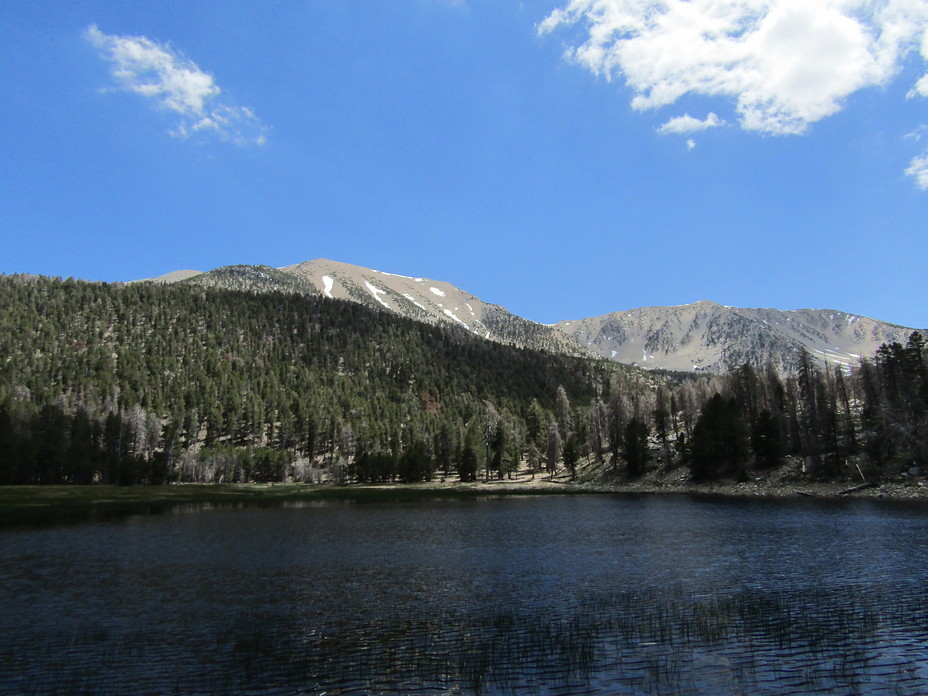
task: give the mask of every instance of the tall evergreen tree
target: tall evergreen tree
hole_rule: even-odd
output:
[[[694,480],[708,480],[723,476],[732,476],[738,474],[743,467],[745,456],[744,438],[738,410],[734,399],[726,400],[717,392],[706,404],[694,428],[691,440],[691,474]]]
[[[632,478],[637,478],[642,475],[650,458],[650,451],[648,442],[649,430],[648,425],[636,417],[633,417],[626,426],[623,441],[623,456],[625,460],[628,474]]]

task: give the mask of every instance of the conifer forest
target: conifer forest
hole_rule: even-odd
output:
[[[411,482],[437,479],[474,480],[529,471],[534,475],[573,475],[581,463],[597,463],[604,476],[628,479],[684,465],[692,480],[739,479],[776,467],[786,459],[800,460],[809,479],[830,481],[858,472],[871,481],[928,464],[928,362],[924,337],[914,332],[906,343],[886,345],[849,372],[797,353],[794,371],[781,375],[771,367],[746,365],[723,376],[650,372],[611,362],[540,352],[486,341],[458,328],[411,321],[355,303],[299,293],[257,293],[186,285],[106,284],[21,275],[0,277],[0,484],[161,484],[175,482]]]

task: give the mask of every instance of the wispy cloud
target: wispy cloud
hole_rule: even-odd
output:
[[[163,44],[143,36],[122,36],[105,34],[95,24],[87,29],[85,36],[100,52],[101,56],[111,63],[113,78],[120,89],[138,94],[152,101],[157,107],[177,114],[180,118],[175,127],[169,131],[172,136],[186,138],[194,134],[209,134],[223,141],[240,145],[251,144],[264,144],[268,128],[249,108],[227,104],[221,98],[221,92],[212,75],[204,71],[168,44]]]
[[[641,111],[672,105],[687,94],[731,99],[742,129],[781,136],[802,133],[812,124],[839,111],[849,96],[864,87],[884,85],[899,73],[906,58],[916,51],[928,61],[928,0],[645,0],[569,0],[537,26],[541,34],[580,28],[581,32],[566,50],[566,58],[609,80],[621,77],[633,92],[632,107]],[[928,97],[928,73],[913,85],[909,97]],[[686,122],[673,119],[664,126],[677,122],[681,128]]]
[[[724,122],[714,113],[710,112],[706,118],[702,120],[692,117],[688,114],[670,119],[658,128],[658,132],[662,134],[688,134],[703,131],[724,125]]]
[[[909,166],[904,173],[913,177],[920,188],[924,190],[928,190],[928,155],[914,157]]]

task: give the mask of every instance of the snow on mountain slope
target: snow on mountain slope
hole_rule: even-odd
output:
[[[613,313],[598,317],[557,323],[557,327],[604,358],[645,367],[684,371],[724,372],[746,363],[757,367],[770,363],[780,370],[791,370],[802,348],[827,364],[854,367],[861,356],[871,357],[881,344],[896,341],[904,344],[913,329],[833,310],[806,309],[791,311],[726,307],[709,301],[701,301],[688,305],[665,307],[649,307]]]
[[[356,302],[422,322],[450,324],[488,340],[550,352],[594,358],[593,353],[578,344],[574,339],[553,327],[536,323],[512,314],[502,307],[484,302],[475,296],[446,282],[398,275],[324,259],[317,259],[281,268],[253,265],[232,265],[193,275],[168,274],[150,282],[176,282],[261,293],[278,292],[313,294]]]
[[[398,275],[324,259],[317,259],[281,268],[307,280],[325,295],[334,298],[351,300],[365,304],[382,307],[411,318],[427,321],[455,321],[465,328],[485,338],[491,338],[490,333],[472,307],[482,308],[483,303],[474,296],[444,282]],[[463,315],[467,320],[462,319],[459,314]]]
[[[577,344],[575,340],[553,328],[527,320],[512,314],[502,307],[484,302],[472,294],[443,281],[399,275],[325,259],[316,259],[278,269],[308,281],[321,293],[329,297],[349,300],[388,310],[411,319],[434,323],[450,323],[483,338],[547,351],[589,356],[589,352]]]

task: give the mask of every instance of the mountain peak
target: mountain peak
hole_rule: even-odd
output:
[[[227,266],[186,278],[178,278],[179,282],[256,292],[294,292],[356,302],[422,322],[448,324],[488,340],[546,351],[593,358],[592,353],[581,346],[571,337],[553,327],[542,325],[512,314],[502,307],[489,303],[449,283],[421,277],[411,277],[320,258],[278,268],[263,266]]]

